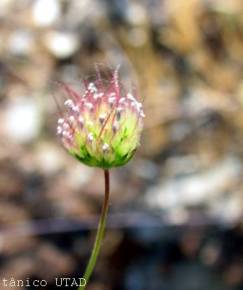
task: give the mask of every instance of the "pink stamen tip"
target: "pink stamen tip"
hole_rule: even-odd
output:
[[[123,96],[119,101],[120,104],[123,104],[126,100]]]
[[[118,123],[114,123],[112,126],[112,130],[114,134],[118,131],[119,126]]]
[[[132,101],[136,101],[136,100],[132,94],[130,93],[127,94],[127,99],[131,100]]]
[[[99,117],[99,120],[101,124],[103,124],[105,120],[107,115],[104,113],[105,114],[101,114]]]
[[[91,111],[94,107],[92,103],[88,102],[86,104],[85,102],[85,107],[89,110]]]
[[[78,113],[79,111],[79,107],[77,104],[76,106],[72,106],[71,109],[74,113]]]
[[[71,115],[69,118],[69,121],[72,123],[74,123],[75,119],[75,117]]]
[[[84,123],[84,120],[82,116],[79,116],[78,121],[81,125],[82,124]]]
[[[104,143],[102,147],[103,152],[106,153],[109,151],[110,146],[106,143]]]
[[[88,137],[88,141],[91,142],[95,139],[94,138],[93,133],[89,133],[87,139]]]
[[[74,105],[73,101],[70,99],[69,99],[65,101],[64,104],[65,105],[70,108],[72,108]]]
[[[70,127],[71,126],[67,123],[64,123],[63,126],[64,129],[69,129]]]
[[[89,83],[88,88],[89,91],[93,93],[97,92],[97,89],[95,85],[93,84],[95,83]]]
[[[113,105],[115,103],[116,99],[116,97],[109,97],[108,99],[108,103],[111,105]]]
[[[59,125],[57,128],[57,135],[63,134],[62,133],[62,129]]]
[[[59,118],[58,120],[58,124],[60,124],[60,125],[64,123],[64,119],[63,118]]]

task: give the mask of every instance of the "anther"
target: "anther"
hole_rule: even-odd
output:
[[[105,142],[102,146],[102,150],[105,154],[106,153],[109,151],[110,146],[106,143]]]
[[[136,100],[132,94],[130,93],[127,94],[127,99],[131,100],[132,101],[136,101]]]
[[[121,104],[125,102],[126,100],[123,96],[121,99],[120,97],[119,103]]]
[[[69,132],[64,130],[62,133],[63,137],[68,137],[69,133]]]
[[[68,123],[63,123],[63,128],[65,129],[69,129],[70,127]]]
[[[73,101],[71,99],[67,99],[64,103],[64,105],[65,105],[70,108],[72,108],[74,105]]]
[[[114,97],[109,97],[108,99],[108,103],[111,105],[113,105],[115,102],[116,98]]]
[[[103,97],[104,93],[94,93],[93,98],[96,100]]]
[[[84,120],[82,116],[79,116],[78,121],[79,125],[82,126],[84,125]]]
[[[90,83],[88,86],[88,90],[92,92],[93,93],[97,92],[97,88],[95,87],[94,83]]]
[[[137,108],[135,109],[138,111],[142,108],[142,104],[136,101],[132,101],[131,103],[131,107]]]
[[[62,129],[59,125],[57,128],[57,135],[60,135],[62,133]]]
[[[64,119],[63,118],[59,118],[58,120],[58,124],[60,124],[60,125],[64,123]]]
[[[78,113],[79,111],[79,107],[77,104],[76,106],[72,106],[71,109],[73,112]]]
[[[117,122],[115,122],[112,126],[112,130],[114,134],[118,131],[119,126]]]
[[[91,111],[93,108],[94,107],[92,103],[88,102],[86,104],[85,102],[85,107],[89,110]]]
[[[117,120],[120,120],[121,116],[121,112],[123,111],[123,108],[119,107],[116,109],[116,116]]]
[[[88,141],[91,142],[94,140],[93,133],[89,133],[87,139],[88,137]]]
[[[103,124],[106,118],[106,114],[104,113],[103,113],[99,115],[99,121],[102,125]]]
[[[75,117],[71,115],[69,118],[69,119],[72,124],[75,120]]]

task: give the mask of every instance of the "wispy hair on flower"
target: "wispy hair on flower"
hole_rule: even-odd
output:
[[[107,79],[103,80],[98,72],[94,81],[90,82],[85,82],[85,91],[81,94],[70,85],[63,83],[59,84],[67,97],[64,103],[65,107],[61,112],[60,118],[58,119],[57,132],[68,152],[86,165],[100,167],[105,169],[126,164],[130,160],[139,144],[141,132],[143,127],[143,118],[145,117],[142,104],[137,100],[137,96],[125,90],[119,78],[118,69],[114,69]]]

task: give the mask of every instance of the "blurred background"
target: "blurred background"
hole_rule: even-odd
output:
[[[139,0],[0,0],[0,236],[0,289],[14,288],[2,286],[2,279],[44,279],[48,281],[48,289],[55,289],[54,277],[81,277],[90,254],[103,197],[103,175],[101,170],[83,166],[66,153],[56,135],[57,108],[52,95],[59,96],[55,86],[56,80],[77,84],[85,77],[94,73],[94,64],[99,63],[113,67],[121,65],[120,75],[129,87],[135,83],[145,107],[145,126],[140,147],[134,159],[124,167],[112,170],[112,186],[111,205],[107,233],[94,275],[87,290],[243,290],[243,282],[243,91],[243,2],[239,0]]]

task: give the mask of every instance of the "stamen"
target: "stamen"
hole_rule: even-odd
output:
[[[94,107],[92,103],[88,102],[86,104],[85,102],[85,107],[89,110],[91,111]]]
[[[70,122],[73,123],[74,123],[75,119],[75,117],[71,115],[69,118]]]
[[[62,132],[63,137],[68,137],[69,136],[69,132],[65,130]]]
[[[89,133],[88,136],[88,141],[91,142],[95,139],[94,138],[93,133]]]
[[[96,100],[103,97],[104,93],[94,93],[93,98]]]
[[[118,65],[114,72],[114,80],[116,88],[119,89],[119,84],[118,75],[119,67],[121,66]]]
[[[103,124],[105,120],[107,115],[105,114],[107,113],[104,113],[100,114],[99,119],[99,121],[102,125]]]
[[[136,101],[136,100],[132,94],[130,93],[127,94],[127,99],[131,100],[132,101]]]
[[[89,82],[88,89],[89,91],[93,93],[97,92],[97,89],[95,85],[93,85],[95,84],[91,82],[90,84]]]
[[[77,104],[76,106],[72,106],[71,109],[73,112],[78,113],[79,111],[79,107]]]
[[[120,120],[121,116],[121,112],[123,111],[123,108],[119,107],[116,109],[116,116],[117,120]]]
[[[82,128],[84,124],[84,120],[82,116],[79,116],[78,121],[79,124]]]
[[[108,102],[111,106],[112,105],[115,103],[116,97],[110,97],[108,98]]]
[[[64,123],[63,126],[64,129],[69,129],[70,127],[71,126],[67,123]]]
[[[66,138],[70,141],[73,139],[73,136],[70,132]]]
[[[102,147],[102,149],[103,153],[107,153],[109,150],[110,146],[106,143],[104,143]]]
[[[119,101],[119,103],[123,104],[126,100],[123,96]]]
[[[119,126],[117,122],[115,122],[112,126],[112,130],[114,134],[118,131]]]
[[[69,99],[68,99],[64,102],[64,106],[65,105],[70,108],[72,108],[74,105],[73,100]]]
[[[62,129],[59,125],[57,128],[57,135],[60,135],[62,133]]]
[[[137,110],[138,111],[142,108],[142,104],[136,101],[132,101],[131,103],[131,107],[135,107]]]
[[[58,124],[60,124],[60,125],[64,123],[64,119],[63,118],[59,118],[58,120]]]

